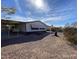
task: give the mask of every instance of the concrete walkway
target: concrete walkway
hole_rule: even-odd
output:
[[[1,59],[78,59],[75,57],[77,57],[76,53],[77,55],[77,50],[72,46],[69,44],[68,43],[64,38],[63,34],[62,33],[58,33],[59,37],[56,37],[52,34],[49,35],[45,37],[40,40],[36,41],[23,43],[10,45],[6,46],[1,48],[2,52],[1,50]]]

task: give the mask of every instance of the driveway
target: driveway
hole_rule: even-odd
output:
[[[32,42],[33,41],[27,42],[19,43],[6,46],[2,47],[1,50],[1,59],[77,59],[77,55],[75,54],[77,54],[77,50],[74,48],[76,47],[74,47],[67,41],[65,39],[63,35],[63,33],[58,33],[59,37],[56,37],[52,34],[48,34],[50,35],[45,36],[42,38],[41,39],[41,40],[34,41]],[[31,36],[30,38],[32,38]]]

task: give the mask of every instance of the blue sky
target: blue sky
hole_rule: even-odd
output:
[[[76,4],[76,0],[1,0],[1,5],[4,5],[8,7],[12,7],[16,8],[16,13],[12,15],[8,15],[5,17],[12,17],[10,18],[14,20],[25,21],[35,21],[39,20],[49,25],[59,26],[63,26],[67,23],[71,23],[75,21],[77,21],[76,10],[77,10],[76,6],[77,8]],[[2,14],[3,16],[3,13]]]

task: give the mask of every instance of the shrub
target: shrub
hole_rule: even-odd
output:
[[[69,41],[74,44],[77,44],[77,28],[71,27],[66,27],[64,30],[64,35],[68,41]]]
[[[52,26],[51,31],[55,32],[55,31],[59,32],[63,32],[63,31],[62,27],[53,27]],[[48,28],[47,31],[50,31],[50,28]]]

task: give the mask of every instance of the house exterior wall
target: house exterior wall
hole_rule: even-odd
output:
[[[31,27],[30,23],[26,23],[26,32],[31,32]]]
[[[26,24],[24,23],[20,23],[18,26],[19,31],[24,32],[26,32]]]
[[[26,30],[27,32],[40,31],[45,31],[47,28],[47,26],[44,26],[46,25],[40,22],[34,22],[32,23],[26,23]]]
[[[6,24],[4,26],[4,23],[8,23],[7,24],[11,26],[11,29],[13,26],[13,31],[18,32],[19,31],[23,32],[27,32],[40,31],[45,31],[47,28],[47,26],[43,23],[39,21],[27,22],[23,22],[15,21],[5,20],[1,20],[1,25],[2,29],[0,30],[6,30],[7,32],[6,28]],[[2,26],[2,24],[3,24],[3,25]]]

